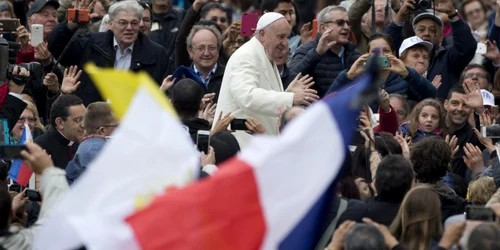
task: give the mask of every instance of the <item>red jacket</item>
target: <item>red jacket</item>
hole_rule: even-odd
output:
[[[394,136],[398,129],[398,123],[396,114],[395,109],[391,107],[391,111],[387,113],[383,112],[383,110],[379,108],[379,125],[373,128],[375,132],[387,132],[393,134]]]
[[[35,61],[35,55],[34,57],[35,52],[34,47],[30,45],[29,46],[29,51],[25,52],[24,52],[20,49],[18,52],[16,59],[16,64],[25,63],[29,63]]]

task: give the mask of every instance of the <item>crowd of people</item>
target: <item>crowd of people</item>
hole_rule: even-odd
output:
[[[101,95],[84,68],[88,62],[104,68],[147,72],[169,99],[195,145],[209,143],[208,147],[200,149],[201,178],[210,178],[229,159],[245,148],[251,138],[257,135],[278,136],[291,120],[301,115],[312,104],[334,95],[363,75],[370,63],[375,59],[378,66],[376,82],[381,85],[377,100],[364,106],[360,111],[356,132],[337,184],[334,217],[316,249],[338,250],[387,249],[435,250],[452,249],[500,249],[500,225],[495,221],[470,220],[469,208],[480,208],[500,217],[500,164],[495,141],[483,135],[481,128],[499,123],[500,80],[500,1],[484,0],[437,0],[431,1],[401,0],[239,0],[153,0],[149,1],[89,0],[0,0],[0,35],[9,42],[9,57],[12,64],[17,64],[8,83],[8,95],[4,96],[0,114],[6,117],[12,142],[19,143],[26,123],[32,132],[34,140],[21,155],[34,171],[33,187],[42,193],[43,202],[28,202],[24,191],[17,193],[8,188],[13,182],[8,180],[10,161],[0,161],[0,249],[31,249],[33,237],[44,218],[91,164],[119,125],[119,120]],[[90,22],[67,20],[67,11],[73,8],[90,11]],[[43,42],[32,46],[32,25],[43,25]],[[5,31],[1,19],[19,19],[20,26],[14,31]],[[43,73],[38,79],[24,64],[40,63]],[[200,131],[210,131],[208,143],[199,137]],[[252,15],[259,21],[247,32],[250,21]]]

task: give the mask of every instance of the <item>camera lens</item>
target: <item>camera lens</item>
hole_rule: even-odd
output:
[[[430,8],[430,2],[427,0],[419,0],[418,3],[418,4],[422,9],[426,9]]]

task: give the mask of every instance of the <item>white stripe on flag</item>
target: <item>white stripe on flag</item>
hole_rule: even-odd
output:
[[[266,234],[261,249],[278,249],[278,244],[284,239],[311,208],[325,191],[336,176],[343,163],[345,152],[341,132],[329,109],[325,104],[320,102],[313,106],[299,118],[290,123],[279,140],[268,137],[257,137],[252,140],[251,145],[241,154],[241,158],[249,163],[255,170],[255,174],[266,223]],[[274,148],[270,151],[265,149]]]

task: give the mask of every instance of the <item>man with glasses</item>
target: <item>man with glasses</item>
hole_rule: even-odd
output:
[[[84,172],[86,168],[99,153],[105,144],[106,140],[110,137],[119,124],[107,102],[96,102],[89,105],[88,106],[83,120],[85,132],[85,138],[79,146],[74,158],[68,163],[66,170],[66,177],[70,185]]]
[[[318,91],[319,98],[322,98],[327,92],[330,86],[334,81],[340,72],[351,67],[355,61],[359,58],[360,54],[353,44],[348,41],[351,29],[349,20],[345,9],[340,6],[328,6],[321,11],[318,16],[318,34],[315,40],[303,45],[296,50],[289,64],[289,66],[293,74],[301,73],[304,75],[308,74],[314,78],[315,84],[313,88]]]
[[[493,86],[491,82],[491,78],[489,73],[484,66],[477,64],[469,64],[464,70],[461,76],[460,82],[462,83],[469,84],[471,83],[478,84],[480,88],[486,90],[490,92],[492,91]]]
[[[46,133],[36,138],[34,142],[44,149],[51,157],[57,167],[65,169],[69,161],[72,159],[78,148],[79,142],[83,139],[84,133],[83,122],[85,111],[85,107],[80,98],[74,95],[60,95],[52,105],[50,111],[50,128]]]
[[[82,36],[77,36],[69,46],[61,61],[61,64],[68,67],[74,65],[83,70],[85,63],[92,62],[99,67],[113,67],[120,70],[146,71],[159,85],[167,75],[173,73],[174,68],[173,62],[168,55],[164,48],[150,40],[144,33],[140,32],[140,24],[142,20],[144,9],[139,5],[137,1],[124,1],[113,4],[110,8],[109,13],[110,20],[109,25],[110,29],[106,32],[89,32]],[[70,21],[65,21],[56,27],[49,38],[49,49],[56,58],[60,56],[79,25]],[[85,105],[98,101],[102,101],[102,98],[84,70],[79,80],[81,83],[74,94],[82,98]],[[83,0],[80,4],[80,9],[87,9],[92,2],[89,0]]]
[[[220,49],[222,45],[222,36],[216,28],[210,26],[200,25],[195,25],[188,36],[187,41],[187,50],[193,62],[192,67],[194,71],[200,78],[204,85],[204,89],[206,93],[215,93],[214,102],[217,103],[223,76],[225,70],[225,66],[218,62]]]
[[[214,3],[209,3],[204,5],[201,9],[200,14],[200,20],[210,20],[216,22],[220,27],[223,32],[225,32],[229,26],[229,22],[227,13],[223,6],[220,3],[216,2],[212,2]]]

